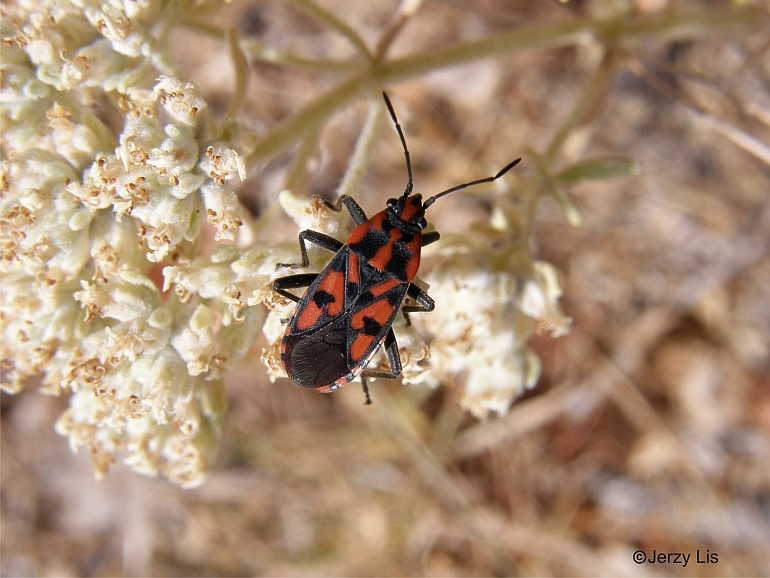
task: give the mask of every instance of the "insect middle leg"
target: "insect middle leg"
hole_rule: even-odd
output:
[[[364,370],[360,375],[364,392],[366,398],[365,405],[370,405],[371,403],[368,386],[366,380],[367,377],[378,378],[396,379],[401,375],[402,367],[398,346],[394,332],[391,327],[385,339],[384,345],[390,371],[378,370]]]
[[[273,283],[273,290],[277,293],[297,303],[302,299],[300,297],[288,291],[288,289],[295,289],[310,286],[318,276],[318,273],[309,273],[307,274],[297,274],[275,279]]]
[[[403,315],[407,325],[408,326],[412,325],[408,314],[415,312],[429,312],[435,310],[435,302],[428,294],[413,283],[410,283],[406,294],[415,301],[416,305],[403,305],[401,309]]]

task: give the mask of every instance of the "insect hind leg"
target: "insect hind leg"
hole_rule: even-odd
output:
[[[364,370],[360,375],[364,393],[366,398],[365,405],[371,405],[371,400],[366,380],[367,377],[378,378],[396,379],[401,375],[402,367],[398,346],[394,332],[391,327],[385,339],[384,345],[389,367],[389,371],[381,370]]]
[[[424,247],[437,241],[440,239],[440,235],[438,231],[430,231],[422,233],[422,239],[421,246]]]
[[[289,299],[297,303],[302,299],[287,290],[310,286],[318,276],[317,272],[309,274],[298,274],[285,277],[274,280],[273,285],[273,290],[280,295]],[[282,324],[288,323],[290,317],[285,319],[281,319]]]

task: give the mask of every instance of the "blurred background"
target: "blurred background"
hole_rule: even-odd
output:
[[[67,400],[42,396],[30,387],[16,397],[2,396],[2,575],[57,575],[770,575],[770,32],[738,14],[730,1],[584,0],[528,2],[523,0],[428,0],[421,2],[319,0],[319,5],[346,22],[373,48],[398,15],[417,8],[398,28],[386,57],[396,59],[511,30],[541,30],[600,19],[646,23],[642,30],[604,29],[605,37],[581,33],[548,45],[507,50],[457,66],[421,71],[387,86],[407,135],[418,192],[431,193],[493,172],[518,155],[526,158],[516,170],[526,179],[538,171],[529,150],[548,157],[549,172],[601,154],[631,159],[639,166],[639,175],[578,183],[562,189],[583,220],[573,227],[556,197],[541,198],[527,240],[532,256],[555,264],[565,276],[561,307],[575,321],[569,336],[536,336],[529,342],[544,362],[539,384],[515,403],[507,416],[479,422],[459,408],[452,388],[409,387],[380,380],[373,387],[374,406],[366,408],[356,384],[328,396],[305,391],[284,379],[270,384],[260,359],[263,342],[226,378],[229,412],[209,481],[192,491],[115,466],[106,480],[95,482],[87,455],[74,455],[52,428]],[[173,28],[168,45],[185,78],[201,86],[215,116],[224,117],[235,84],[228,47],[216,32],[236,25],[242,38],[273,50],[250,54],[250,79],[238,121],[245,130],[264,135],[343,82],[349,70],[314,67],[311,61],[349,62],[358,57],[351,41],[307,11],[307,2],[261,0],[228,4],[214,17]],[[364,97],[334,111],[305,150],[287,146],[253,159],[238,195],[256,217],[267,209],[287,183],[298,193],[334,196],[368,112]],[[370,215],[403,190],[406,169],[395,130],[383,121],[366,177],[356,197]],[[472,222],[489,218],[488,194],[447,196],[429,217],[441,233],[467,233]],[[690,554],[689,562],[634,563],[636,552]],[[296,239],[296,229],[287,218],[287,227],[269,232],[275,242]],[[675,29],[667,24],[683,13],[694,20]],[[752,7],[767,17],[770,4],[757,1]]]

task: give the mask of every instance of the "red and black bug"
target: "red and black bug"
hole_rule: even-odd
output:
[[[469,186],[493,181],[501,177],[522,159],[516,159],[493,176],[454,186],[423,201],[420,194],[412,194],[412,169],[404,135],[388,96],[382,94],[403,146],[409,180],[402,197],[388,199],[386,209],[368,219],[356,201],[347,195],[341,196],[335,204],[326,205],[338,212],[343,204],[357,225],[345,244],[332,237],[312,230],[302,231],[299,236],[302,263],[278,264],[276,268],[287,267],[297,268],[309,266],[306,242],[310,242],[336,254],[321,273],[292,275],[275,280],[273,286],[276,292],[298,303],[293,315],[289,320],[281,344],[281,361],[288,375],[295,384],[324,393],[334,391],[360,375],[367,403],[371,403],[365,377],[398,378],[402,368],[395,335],[391,327],[399,307],[408,321],[408,313],[434,310],[434,300],[412,282],[418,271],[422,247],[440,239],[437,231],[422,233],[427,225],[423,212],[442,196]],[[390,371],[364,369],[384,342]],[[309,287],[301,298],[288,290]],[[403,304],[408,295],[415,304]]]

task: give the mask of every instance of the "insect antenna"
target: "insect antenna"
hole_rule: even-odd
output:
[[[450,188],[427,199],[423,204],[423,208],[426,209],[434,203],[439,198],[453,192],[475,185],[494,181],[498,179],[508,172],[512,168],[519,163],[522,159],[518,158],[507,165],[495,175],[485,178],[458,185]]]
[[[408,175],[408,181],[403,196],[406,197],[412,192],[413,186],[412,169],[411,167],[410,156],[402,129],[398,121],[394,110],[389,98],[384,91],[382,94],[391,117],[395,125],[402,144],[405,156]]]

